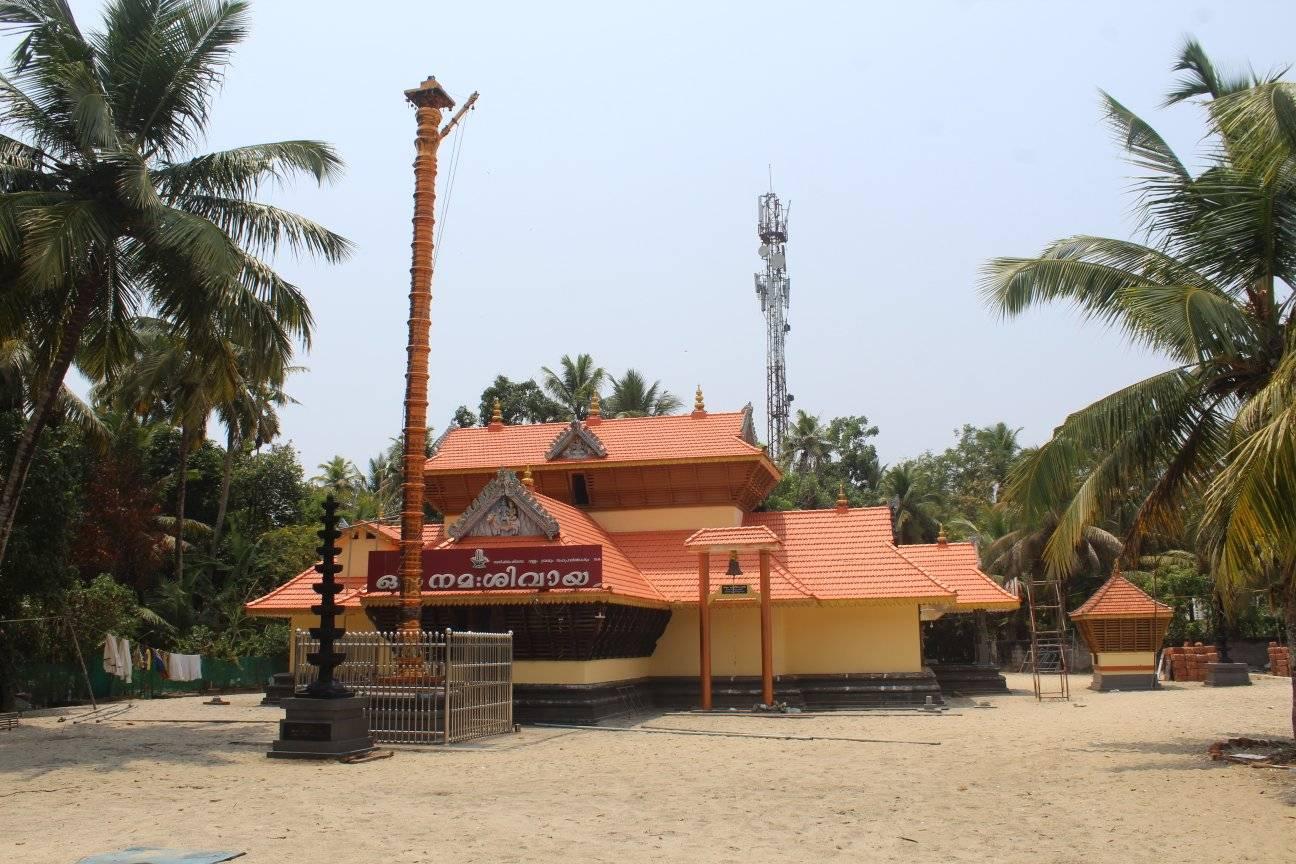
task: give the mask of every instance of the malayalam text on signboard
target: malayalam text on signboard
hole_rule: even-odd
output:
[[[539,590],[571,590],[600,586],[603,548],[599,545],[574,545],[500,548],[486,549],[481,548],[425,549],[422,554],[422,591]],[[369,553],[367,588],[372,592],[394,592],[400,590],[399,569],[399,551],[374,551]]]

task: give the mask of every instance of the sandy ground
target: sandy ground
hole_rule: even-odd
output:
[[[72,723],[81,710],[25,720],[19,730],[0,733],[0,861],[70,864],[85,854],[137,845],[243,850],[248,864],[411,862],[750,862],[754,860],[954,862],[1296,862],[1296,773],[1209,762],[1204,751],[1211,741],[1226,736],[1277,737],[1287,732],[1288,681],[1258,675],[1250,688],[1214,689],[1185,684],[1157,693],[1093,693],[1076,677],[1073,703],[1036,704],[1026,676],[1009,676],[1014,694],[988,698],[990,709],[957,699],[947,713],[764,717],[671,715],[645,720],[628,732],[526,728],[519,734],[463,748],[398,748],[394,758],[359,765],[287,762],[264,757],[279,709],[258,707],[256,696],[233,696],[229,707],[205,707],[197,697],[141,702],[110,721]],[[663,734],[660,729],[703,730],[734,735]],[[783,735],[815,740],[777,740],[739,735]],[[158,722],[216,719],[234,723]]]

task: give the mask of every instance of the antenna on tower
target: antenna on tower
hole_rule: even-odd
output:
[[[787,273],[786,250],[788,212],[772,189],[772,171],[771,167],[771,191],[758,197],[758,236],[761,242],[758,252],[764,263],[764,271],[755,273],[755,287],[766,321],[767,353],[767,440],[771,453],[776,459],[781,458],[793,396],[787,394],[785,350],[786,333],[791,330],[786,320],[790,296],[790,283]]]

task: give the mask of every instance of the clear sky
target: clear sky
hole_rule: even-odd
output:
[[[978,268],[991,256],[1032,254],[1052,239],[1077,233],[1129,236],[1129,174],[1100,118],[1099,86],[1151,120],[1185,156],[1201,146],[1198,108],[1158,109],[1185,34],[1196,35],[1221,65],[1267,70],[1295,60],[1296,7],[1287,2],[1227,2],[629,3],[256,0],[251,37],[237,55],[215,109],[210,148],[309,136],[335,143],[349,164],[345,179],[329,189],[300,186],[272,197],[351,238],[359,250],[343,267],[281,261],[282,270],[306,289],[317,320],[317,339],[290,391],[301,403],[284,411],[284,427],[308,469],[338,452],[362,466],[400,430],[407,309],[414,118],[401,93],[432,73],[460,101],[476,88],[482,96],[465,129],[434,285],[429,422],[441,430],[459,403],[476,407],[480,392],[498,373],[525,380],[566,353],[588,352],[612,373],[637,367],[687,401],[700,382],[711,410],[734,410],[751,400],[764,430],[764,326],[751,279],[758,266],[754,205],[772,163],[774,188],[790,206],[788,383],[797,407],[824,417],[863,413],[882,428],[877,446],[885,463],[950,444],[955,426],[1005,421],[1037,444],[1071,411],[1166,364],[1058,308],[1000,323],[978,299]],[[95,23],[99,2],[72,0],[84,27]],[[442,154],[441,195],[446,193],[448,142]]]

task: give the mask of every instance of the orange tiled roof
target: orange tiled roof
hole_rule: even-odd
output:
[[[293,611],[303,611],[319,601],[319,595],[315,594],[311,587],[320,577],[312,565],[277,588],[245,605],[245,609],[251,614],[272,615],[285,615]],[[356,607],[364,585],[362,580],[350,577],[344,570],[337,579],[349,589],[336,595],[339,605]],[[363,527],[374,531],[385,539],[399,544],[400,527],[373,522],[357,522],[348,528]],[[444,539],[444,526],[440,523],[430,523],[423,526],[423,540],[425,548],[435,546]],[[343,531],[339,541],[339,548],[343,549],[342,560],[345,560],[345,546],[350,540],[349,531]]]
[[[686,461],[710,458],[764,456],[764,450],[741,439],[745,412],[727,412],[694,416],[686,414],[655,417],[602,419],[592,430],[606,448],[607,456],[588,460],[591,464],[604,463]],[[508,425],[495,429],[480,427],[451,429],[440,443],[438,450],[426,463],[426,473],[495,470],[502,466],[542,466],[547,464],[546,453],[559,434],[569,427],[569,423]]]
[[[295,611],[308,611],[311,606],[320,602],[320,596],[314,592],[311,586],[320,580],[320,575],[312,567],[303,571],[274,590],[246,604],[245,610],[254,615],[286,616]],[[362,591],[357,587],[350,587],[336,595],[336,602],[343,607],[358,607],[358,597]]]
[[[401,529],[399,525],[371,522],[357,523],[357,526],[364,526],[374,530],[384,537],[397,543],[400,541]],[[428,523],[423,526],[423,546],[433,546],[441,542],[444,538],[443,523]]]
[[[745,515],[744,524],[765,526],[783,541],[783,548],[773,556],[782,560],[815,597],[821,600],[875,599],[920,599],[930,602],[953,599],[954,591],[899,554],[892,542],[891,514],[885,506],[839,511],[835,509],[753,513]]]
[[[1155,600],[1119,573],[1114,573],[1087,601],[1069,615],[1074,619],[1102,618],[1169,617],[1173,612],[1170,606]]]
[[[738,527],[710,528],[699,530],[687,538],[684,545],[691,548],[703,547],[732,546],[736,548],[764,545],[777,545],[781,541],[765,526],[740,526]]]
[[[900,553],[943,584],[953,588],[959,598],[954,608],[964,610],[1014,610],[1020,606],[1020,600],[981,571],[979,557],[973,543],[926,544],[904,545],[897,547]]]
[[[733,530],[733,536],[775,538],[782,546],[771,553],[771,599],[784,602],[913,601],[932,603],[955,603],[961,584],[966,590],[989,591],[984,584],[971,581],[964,568],[928,570],[892,545],[889,509],[878,507],[839,510],[793,511],[746,514],[742,528]],[[699,532],[690,530],[608,533],[581,510],[538,493],[534,496],[559,523],[561,532],[553,542],[534,537],[466,537],[460,542],[486,548],[533,545],[601,545],[603,549],[603,588],[587,589],[650,602],[694,603],[698,594],[698,550],[684,544]],[[309,586],[317,576],[307,570],[282,587],[248,605],[250,612],[275,615],[307,608],[317,600]],[[738,578],[755,585],[759,574],[758,552],[740,550],[739,559],[744,575]],[[727,557],[713,554],[710,562],[712,584],[717,586],[726,580]],[[365,592],[353,589],[339,596],[343,605],[356,605]],[[477,596],[488,592],[434,593],[440,598]],[[956,548],[967,544],[951,544],[957,557],[967,554]],[[446,548],[454,541],[442,540],[439,545]]]
[[[952,601],[955,593],[898,553],[891,543],[890,515],[886,507],[839,510],[793,511],[745,514],[744,528],[765,528],[783,544],[780,549],[771,553],[771,599],[784,601],[919,600],[929,602]],[[686,530],[614,534],[613,538],[650,581],[673,602],[696,602],[698,595],[698,552],[683,545],[693,533]],[[755,584],[759,571],[758,553],[739,551],[742,580]],[[727,558],[712,555],[710,565],[712,585],[726,581]]]

